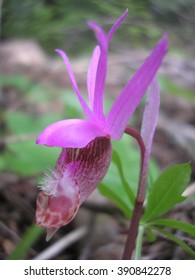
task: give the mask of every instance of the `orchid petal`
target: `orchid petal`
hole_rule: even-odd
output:
[[[105,83],[107,68],[107,47],[108,49],[107,42],[107,38],[103,30],[100,26],[95,23],[89,20],[88,24],[91,29],[95,32],[97,40],[98,40],[100,48],[100,53],[99,60],[97,68],[95,85],[94,98],[93,114],[101,121],[105,120],[104,119],[103,106],[103,95]]]
[[[97,137],[103,136],[105,135],[102,129],[98,127],[95,123],[86,120],[76,119],[67,119],[69,120],[64,120],[54,123],[50,125],[46,128],[43,131],[38,137],[36,143],[42,145],[53,146],[67,148],[80,148],[85,146],[91,141]]]
[[[56,166],[56,170],[58,174],[62,174],[63,177],[68,177],[63,174],[69,173],[68,174],[70,181],[77,183],[79,189],[80,203],[81,205],[94,190],[103,178],[107,171],[111,161],[112,154],[112,150],[111,139],[104,137],[98,137],[92,141],[84,147],[79,149],[63,149],[58,159]],[[64,189],[67,185],[67,178],[64,181]]]
[[[150,84],[162,62],[162,60],[167,51],[168,47],[168,37],[166,33],[163,37],[141,67],[135,74],[125,87],[120,95],[116,100],[106,118],[107,128],[108,133],[116,140],[118,140],[121,138],[129,119],[139,104],[149,84]]]
[[[94,99],[95,86],[97,74],[97,70],[100,54],[100,47],[98,46],[96,46],[93,52],[89,67],[88,71],[87,80],[88,93],[90,104],[93,111]]]
[[[128,12],[128,10],[126,10],[124,14],[118,19],[109,32],[107,38],[102,28],[97,24],[91,21],[88,22],[89,27],[95,32],[97,40],[98,40],[100,47],[101,51],[99,55],[96,50],[96,58],[92,57],[92,62],[93,62],[92,66],[90,64],[90,68],[93,67],[94,71],[96,72],[91,74],[94,76],[88,75],[88,90],[90,98],[90,101],[93,100],[93,111],[99,120],[104,120],[103,107],[103,95],[105,83],[107,68],[107,55],[108,45],[111,38],[117,28],[124,19]],[[93,84],[93,88],[89,87],[90,84]],[[91,77],[92,79],[90,83],[90,81]],[[91,98],[93,95],[93,99]]]
[[[158,80],[154,79],[151,84],[149,94],[148,94],[145,108],[142,123],[141,131],[141,135],[145,145],[146,151],[146,156],[149,160],[149,157],[151,150],[153,138],[157,122],[158,115],[159,111],[160,101],[160,92],[157,81]]]
[[[150,154],[155,130],[156,127],[159,110],[160,102],[160,93],[157,81],[158,80],[154,79],[151,84],[149,94],[148,94],[145,108],[142,123],[141,130],[141,134],[145,147],[145,151],[142,166],[142,176],[143,178],[147,178],[149,163]]]
[[[121,16],[115,23],[110,30],[107,37],[108,42],[110,41],[113,35],[118,27],[125,18],[128,13],[128,9],[126,9],[126,10]]]
[[[69,223],[75,216],[80,206],[94,190],[106,174],[111,161],[112,153],[111,139],[104,137],[98,137],[83,148],[69,148],[63,149],[57,161],[55,169],[46,174],[40,187],[41,191],[38,195],[36,213],[36,223],[40,226],[47,228],[47,239],[48,241],[60,227]]]
[[[66,225],[73,219],[77,212],[79,208],[80,204],[80,194],[78,186],[75,180],[72,180],[71,176],[66,168],[64,168],[63,173],[58,172],[57,170],[53,170],[51,174],[47,174],[47,178],[39,188],[42,190],[39,194],[37,199],[36,220],[37,224],[48,229],[47,235],[47,239],[51,238],[54,233],[62,226]],[[64,167],[64,162],[62,163]]]
[[[103,29],[96,23],[92,21],[88,21],[87,23],[88,23],[89,28],[93,30],[95,33],[97,39],[99,43],[101,48],[106,49],[107,47],[107,38],[105,33]]]
[[[76,176],[77,182],[80,182],[79,187],[81,205],[97,187],[97,186],[102,180],[106,174],[110,164],[112,156],[112,147],[110,139],[105,137],[100,137],[102,138],[97,138],[93,141],[89,143],[86,147],[80,150],[77,158],[81,160],[80,163],[80,170],[78,170]]]
[[[64,51],[58,49],[54,50],[61,56],[67,68],[68,74],[73,88],[81,105],[86,116],[90,119],[92,119],[92,113],[85,101],[81,95],[76,82],[72,68],[70,64],[70,63],[69,59]]]

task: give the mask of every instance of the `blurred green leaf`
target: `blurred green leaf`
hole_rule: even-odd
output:
[[[134,146],[136,142],[131,138],[127,135],[123,135],[122,139],[119,141],[113,141],[113,150],[114,148],[113,158],[108,171],[99,188],[100,192],[108,198],[115,202],[119,208],[123,211],[124,215],[128,218],[130,217],[134,204],[133,199],[136,195],[138,182],[139,178],[140,158],[139,148]],[[158,170],[155,165],[151,164],[150,167],[151,177],[156,178],[158,174]],[[129,200],[129,195],[133,196],[132,197],[132,201]],[[116,154],[119,156],[116,158]]]
[[[59,154],[60,150],[56,148],[52,148],[36,145],[35,141],[38,134],[46,127],[50,124],[65,118],[60,113],[50,112],[46,114],[34,114],[28,112],[28,106],[34,101],[39,107],[41,102],[47,102],[56,97],[53,93],[54,88],[52,86],[48,92],[46,86],[38,83],[34,83],[27,79],[19,76],[14,75],[9,77],[0,78],[0,85],[5,86],[12,86],[20,91],[26,97],[26,111],[18,111],[8,110],[3,113],[3,118],[6,124],[6,134],[4,134],[2,140],[5,145],[5,150],[1,153],[0,166],[0,170],[9,171],[27,176],[37,174],[49,167],[53,167]],[[59,94],[57,98],[59,98],[59,102],[64,103],[65,112],[68,117],[81,117],[81,109],[78,101],[73,92],[69,91],[62,92],[62,90],[59,90]]]
[[[159,79],[159,85],[162,91],[168,92],[171,95],[176,96],[180,96],[190,101],[195,101],[195,92],[186,88],[180,86],[175,84],[174,82],[169,79],[168,79],[164,77],[160,76]]]
[[[28,114],[24,112],[16,112],[8,111],[5,115],[6,125],[7,123],[8,128],[12,134],[16,134],[37,133],[37,134],[43,130],[46,126],[61,119],[60,116],[52,113],[46,114],[42,116]]]
[[[4,162],[3,170],[8,170],[23,175],[28,176],[36,174],[41,173],[47,168],[50,167],[54,167],[54,165],[56,161],[60,151],[60,149],[56,148],[50,148],[43,146],[36,145],[34,141],[28,141],[26,142],[22,142],[14,143],[9,145],[9,149],[2,155]]]
[[[174,229],[178,229],[189,234],[193,236],[195,236],[195,225],[193,225],[183,222],[170,219],[157,219],[159,220],[155,220],[150,223],[150,224],[155,225],[160,225],[169,227]]]
[[[130,218],[131,214],[132,211],[129,208],[124,202],[119,195],[103,183],[101,183],[98,187],[99,190],[102,195],[111,200],[115,202],[122,211],[124,214],[126,218]]]
[[[152,242],[156,241],[157,237],[155,235],[152,230],[152,228],[148,227],[146,227],[145,231],[146,237],[148,242]]]
[[[23,92],[28,92],[29,89],[33,87],[33,85],[32,81],[31,81],[25,77],[18,75],[14,75],[10,76],[0,75],[0,87],[9,86],[13,87]]]
[[[146,197],[148,197],[149,196],[153,185],[155,181],[158,177],[160,173],[159,168],[157,164],[154,160],[151,159],[149,162],[149,169],[147,183],[147,188],[146,192],[147,190]]]
[[[0,158],[0,170],[3,170],[5,167],[5,162],[3,157],[1,155]]]
[[[113,151],[112,160],[113,162],[116,166],[117,167],[119,176],[120,176],[121,182],[122,187],[124,187],[124,191],[125,191],[128,197],[131,204],[134,204],[135,200],[135,196],[132,190],[131,189],[131,188],[127,182],[124,176],[123,170],[122,168],[122,164],[119,156],[115,150]]]
[[[136,192],[139,173],[139,150],[134,148],[132,144],[132,140],[128,135],[124,135],[120,142],[113,142],[113,149],[120,155],[121,167],[120,167],[123,171],[123,175],[129,187],[131,184],[131,192],[135,195]],[[110,165],[109,169],[105,177],[102,182],[103,186],[100,183],[100,192],[108,198],[115,202],[118,206],[123,211],[125,216],[129,218],[131,214],[133,208],[133,204],[129,200],[128,194],[126,192],[124,186],[122,186],[121,178],[118,169],[117,165],[112,161]]]
[[[33,133],[38,131],[39,129],[38,123],[38,119],[35,118],[37,117],[34,117],[23,112],[10,112],[12,111],[5,113],[5,118],[7,126],[11,133],[12,134],[17,134],[15,135],[26,133]]]
[[[12,87],[21,93],[21,98],[25,98],[28,104],[39,104],[43,103],[52,102],[52,100],[55,96],[54,92],[58,91],[60,92],[59,88],[56,91],[56,87],[51,84],[44,84],[40,82],[34,82],[28,78],[20,75],[12,75],[8,76],[2,75],[0,77],[0,87]]]
[[[38,225],[32,224],[31,227],[29,227],[27,231],[23,236],[21,240],[16,246],[11,254],[8,259],[13,260],[22,260],[36,241],[39,239],[43,232],[44,231],[43,228],[36,226]]]
[[[143,218],[144,221],[147,221],[153,219],[162,215],[171,209],[180,200],[181,196],[187,185],[190,179],[191,170],[189,162],[184,164],[178,164],[164,171],[155,182],[151,190],[147,203],[145,212]]]
[[[59,100],[63,105],[64,103],[65,113],[65,117],[70,118],[81,118],[82,116],[82,111],[81,106],[77,98],[76,97],[74,92],[69,90],[65,90],[67,91],[61,91],[59,96]]]

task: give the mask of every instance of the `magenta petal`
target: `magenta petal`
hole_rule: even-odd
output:
[[[92,141],[87,145],[83,148],[79,149],[63,149],[59,157],[56,165],[56,169],[58,173],[63,175],[66,180],[64,180],[64,188],[67,188],[67,184],[70,185],[67,181],[67,176],[64,176],[64,172],[68,174],[72,182],[76,182],[78,186],[80,197],[80,203],[81,205],[94,190],[101,181],[105,175],[107,171],[111,161],[112,152],[111,139],[104,137],[98,137]]]
[[[110,41],[110,40],[118,27],[125,18],[128,13],[128,9],[126,9],[126,10],[121,16],[115,23],[110,30],[107,37],[107,40]]]
[[[89,28],[93,30],[95,33],[97,39],[101,47],[101,48],[106,49],[107,47],[107,38],[105,33],[104,32],[104,31],[99,25],[92,21],[88,21],[87,23],[88,23]]]
[[[145,145],[147,157],[149,158],[149,157],[151,150],[153,138],[157,122],[158,115],[159,111],[160,101],[160,93],[157,81],[158,80],[154,79],[151,84],[149,94],[148,94],[145,108],[142,123],[141,131],[141,135]]]
[[[96,75],[93,74],[91,84],[94,83],[92,90],[94,93],[93,104],[94,102],[93,111],[96,116],[100,121],[104,121],[103,106],[103,95],[105,84],[106,75],[107,69],[107,57],[108,45],[111,38],[117,28],[124,19],[128,12],[128,10],[126,10],[124,14],[118,19],[109,32],[107,38],[102,28],[97,24],[91,21],[88,22],[88,26],[95,32],[100,48],[101,51],[99,56],[98,57],[98,65],[96,64],[97,60],[97,57],[93,59],[93,63],[92,65],[94,70],[94,65],[93,65],[95,62]],[[89,75],[88,84],[89,86],[90,84],[90,77]],[[91,98],[91,92],[89,92],[90,96],[90,100]],[[89,87],[88,85],[88,89],[89,91]],[[96,79],[93,78],[95,77]]]
[[[100,47],[98,46],[96,46],[93,52],[89,67],[88,72],[87,79],[87,83],[88,93],[90,104],[93,111],[94,97],[95,87],[97,74],[97,70],[100,54]]]
[[[107,47],[108,49],[107,42],[107,38],[103,30],[100,26],[93,22],[89,21],[88,24],[91,29],[95,32],[100,48],[100,53],[99,60],[97,68],[95,84],[94,99],[93,113],[100,121],[104,121],[103,104],[103,96],[105,83],[107,68]]]
[[[97,137],[104,136],[104,131],[95,124],[91,122],[86,120],[76,119],[67,119],[69,120],[64,120],[54,123],[50,125],[46,128],[43,131],[38,137],[36,143],[42,145],[53,146],[67,148],[80,148],[85,146],[91,141]]]
[[[106,118],[108,130],[112,137],[117,140],[121,138],[127,124],[131,116],[139,104],[149,84],[150,84],[162,62],[162,60],[166,53],[168,48],[168,37],[166,33],[163,37],[141,67],[135,74],[132,79],[131,79],[123,90],[120,96],[116,100]]]
[[[66,65],[70,80],[73,88],[81,105],[86,116],[90,119],[92,118],[92,113],[80,93],[74,76],[70,63],[70,62],[65,52],[61,50],[57,49],[55,51],[61,56],[64,61],[65,65]]]

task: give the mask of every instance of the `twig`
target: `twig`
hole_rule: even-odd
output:
[[[20,240],[20,238],[17,234],[1,221],[0,222],[0,229],[1,235],[5,235],[10,238],[15,242],[19,242]]]
[[[82,227],[80,228],[75,230],[65,236],[53,244],[34,258],[34,260],[42,260],[51,259],[55,256],[57,255],[63,250],[68,247],[72,244],[76,242],[84,236],[86,235],[87,231],[87,227]]]
[[[21,239],[16,232],[15,232],[6,225],[1,221],[0,222],[0,231],[2,236],[7,236],[5,237],[11,239],[14,243],[15,244],[21,241]],[[34,249],[30,248],[29,251],[29,253],[33,254],[34,256],[36,252]]]
[[[8,189],[4,189],[1,193],[7,200],[11,204],[15,206],[17,210],[18,208],[22,213],[31,223],[34,218],[34,210],[27,201],[20,196],[16,193],[15,193]]]
[[[93,238],[95,235],[95,233],[96,227],[95,227],[97,219],[97,214],[98,213],[95,212],[91,213],[90,219],[89,221],[87,234],[85,236],[84,241],[83,239],[84,245],[80,254],[78,258],[80,260],[84,260],[88,259],[89,256],[92,249]]]

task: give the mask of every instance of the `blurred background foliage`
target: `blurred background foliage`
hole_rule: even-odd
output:
[[[98,22],[107,31],[121,14],[128,8],[130,12],[112,41],[111,50],[119,50],[120,56],[126,58],[120,61],[125,68],[120,72],[121,68],[114,69],[115,76],[110,83],[105,101],[106,112],[110,108],[115,92],[120,92],[123,82],[127,81],[131,73],[135,71],[144,57],[134,56],[134,49],[152,49],[164,32],[169,33],[171,43],[170,50],[176,54],[176,58],[166,65],[164,72],[169,71],[167,75],[159,75],[159,82],[162,94],[166,94],[175,100],[170,106],[171,110],[176,107],[175,102],[176,98],[183,98],[189,105],[195,102],[195,96],[193,88],[194,78],[192,73],[193,65],[186,65],[179,62],[176,59],[185,56],[191,62],[194,54],[195,36],[195,0],[189,0],[71,0],[0,0],[0,31],[1,47],[3,43],[10,40],[11,44],[21,39],[20,52],[26,52],[22,46],[23,39],[34,39],[48,55],[45,63],[39,64],[33,63],[34,56],[31,57],[31,64],[25,65],[8,64],[8,57],[12,63],[12,59],[20,55],[15,51],[11,58],[0,52],[0,66],[4,64],[0,72],[0,167],[1,177],[0,182],[3,186],[0,195],[0,214],[0,220],[9,228],[13,227],[19,236],[23,236],[25,231],[34,220],[35,201],[38,191],[35,187],[42,177],[44,171],[54,166],[61,149],[44,147],[35,144],[35,139],[45,126],[59,120],[69,118],[82,118],[81,108],[69,86],[64,64],[60,61],[62,67],[59,72],[55,72],[57,65],[49,58],[53,55],[56,59],[55,48],[61,48],[76,59],[78,69],[74,66],[80,77],[79,83],[84,84],[85,80],[86,69],[81,58],[90,57],[92,49],[96,43],[96,39],[86,23],[89,19]],[[113,159],[108,173],[99,187],[99,191],[114,202],[122,211],[125,217],[129,218],[132,210],[138,181],[139,150],[135,148],[135,141],[124,135],[121,141],[113,143],[114,148]],[[33,223],[22,244],[17,246],[11,239],[12,249],[16,248],[11,258],[22,258],[35,240],[42,232],[39,228],[35,228]],[[17,206],[4,195],[9,190],[9,186],[16,201],[23,196],[32,208],[33,216],[25,220],[25,213],[22,209],[24,202]],[[148,192],[159,173],[159,164],[152,160],[150,164],[150,172],[148,182]],[[12,185],[6,177],[5,184],[2,179],[11,174],[15,174],[27,181],[17,192],[17,183]],[[4,253],[0,253],[0,258],[6,258],[11,250],[2,249]],[[174,145],[175,152],[173,160],[177,160],[178,148]],[[129,59],[131,55],[135,61],[131,68]],[[4,241],[3,236],[0,235],[0,248]],[[33,184],[29,183],[28,178],[33,178]],[[17,220],[15,215],[16,209],[19,213]],[[191,85],[189,86],[189,75],[191,78]],[[179,85],[178,80],[182,80],[184,82]],[[136,119],[132,118],[133,123],[137,121],[137,114]],[[177,64],[173,69],[171,64]],[[171,76],[175,76],[174,81]],[[1,176],[5,171],[5,176]],[[10,210],[13,203],[12,212]]]
[[[195,0],[121,0],[117,1],[111,0],[106,1],[102,0],[22,0],[0,0],[1,13],[1,38],[2,42],[13,39],[35,39],[49,55],[54,55],[54,48],[66,49],[67,53],[81,56],[89,53],[96,42],[94,35],[87,26],[86,21],[90,19],[96,21],[107,31],[118,17],[128,8],[129,13],[120,29],[113,38],[115,49],[127,46],[133,49],[141,46],[145,49],[153,46],[166,30],[171,36],[171,49],[180,51],[181,56],[185,45],[185,54],[193,53],[195,26]],[[25,175],[41,174],[47,166],[53,166],[60,149],[50,149],[35,145],[35,139],[42,129],[51,123],[62,119],[82,116],[80,107],[71,90],[63,85],[63,89],[54,81],[51,75],[47,84],[41,78],[31,79],[23,74],[17,75],[13,70],[11,74],[1,73],[0,80],[1,93],[0,98],[0,136],[5,138],[0,143],[1,154],[0,163],[0,170],[7,170]],[[167,92],[171,95],[187,98],[190,102],[195,100],[193,90],[176,85],[171,79],[160,76],[159,80],[162,91]],[[123,158],[126,175],[129,173],[128,164],[132,160],[139,162],[138,152],[132,152],[130,160],[124,152]],[[117,164],[113,163],[111,168],[110,177],[106,177],[105,181],[109,185],[115,184],[120,185],[112,174],[112,168],[114,175]],[[130,179],[132,183],[131,188],[135,190],[138,175],[134,169]],[[127,141],[123,140],[123,147],[133,145]],[[110,100],[106,99],[105,106],[110,108]],[[122,154],[116,142],[115,146],[117,153]],[[120,77],[117,77],[117,84],[121,83]],[[155,169],[153,177],[156,177],[157,169]],[[12,93],[15,97],[12,103]],[[34,73],[38,70],[35,66]]]
[[[172,46],[182,47],[191,45],[191,39],[195,37],[195,21],[194,17],[195,11],[195,0],[189,0],[121,0],[117,1],[111,0],[38,0],[2,0],[1,27],[1,39],[20,38],[35,38],[49,54],[53,54],[53,51],[56,47],[65,49],[70,52],[84,52],[88,50],[93,42],[91,33],[85,22],[89,19],[99,22],[107,30],[118,16],[127,8],[129,9],[129,16],[125,22],[126,27],[116,34],[114,40],[118,40],[125,37],[126,44],[133,46],[139,45],[140,41],[144,41],[147,45],[152,46],[164,31],[170,32],[172,39]]]
[[[126,48],[153,47],[156,42],[166,30],[171,35],[171,49],[178,51],[183,54],[183,47],[188,55],[193,53],[195,26],[194,16],[195,12],[195,0],[121,0],[117,1],[111,0],[33,0],[0,0],[1,14],[1,42],[14,39],[34,39],[41,45],[43,50],[49,55],[54,55],[54,48],[66,49],[67,53],[82,57],[83,54],[89,54],[96,42],[94,35],[87,26],[86,21],[90,19],[98,22],[107,31],[119,16],[128,8],[129,13],[124,22],[123,26],[113,39],[114,43],[111,47]],[[0,136],[5,138],[0,143],[1,152],[0,163],[0,170],[8,170],[21,175],[30,176],[34,174],[41,174],[48,166],[53,167],[59,153],[59,149],[51,149],[35,145],[36,136],[49,124],[62,119],[82,117],[80,106],[71,90],[63,85],[63,89],[53,81],[53,77],[49,78],[48,84],[39,78],[30,79],[23,74],[17,75],[12,71],[11,75],[7,73],[1,73],[0,80],[1,93],[0,98]],[[160,76],[159,81],[162,90],[176,96],[187,98],[191,101],[195,100],[193,90],[178,86],[170,79]],[[131,166],[138,166],[139,162],[138,152],[133,151],[129,159],[125,152],[123,156],[124,166],[124,173],[129,174],[128,163],[132,162]],[[112,163],[109,175],[104,179],[107,185],[121,185],[113,175],[116,171],[117,163]],[[135,194],[138,174],[134,169],[130,177],[131,187]],[[123,140],[123,148],[132,145],[129,140]],[[155,178],[159,172],[156,167],[150,170]],[[116,142],[114,147],[118,153],[122,153],[121,149]],[[107,98],[104,106],[110,108],[111,101]],[[116,187],[114,189],[124,193],[118,196],[125,197],[125,192]],[[12,93],[15,97],[12,103]],[[117,83],[121,82],[119,76]],[[121,201],[116,201],[119,205]],[[33,71],[37,71],[37,67]]]

